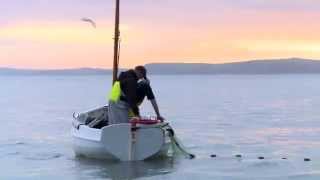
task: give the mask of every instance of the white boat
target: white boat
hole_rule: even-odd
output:
[[[194,155],[187,153],[178,143],[174,136],[174,132],[168,123],[164,123],[156,120],[143,120],[135,121],[132,123],[108,125],[108,107],[102,107],[97,109],[74,116],[72,129],[73,145],[76,156],[83,156],[101,159],[117,159],[123,161],[138,161],[157,156],[167,156],[169,148],[178,149],[192,159]],[[119,20],[120,0],[116,0],[116,13],[115,26],[114,49],[113,72],[113,83],[117,79],[119,58],[119,38],[120,34],[119,27]]]
[[[72,130],[73,142],[73,146],[76,156],[83,156],[93,158],[127,161],[135,161],[144,160],[148,158],[159,156],[167,156],[170,146],[172,145],[170,136],[171,129],[168,123],[163,123],[159,121],[149,120],[150,122],[141,121],[145,124],[134,123],[106,125],[108,121],[107,114],[108,107],[102,107],[79,115],[74,117]]]

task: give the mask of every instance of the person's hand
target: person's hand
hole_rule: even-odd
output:
[[[157,115],[157,120],[160,120],[162,123],[165,119],[161,116],[159,115],[158,117]]]

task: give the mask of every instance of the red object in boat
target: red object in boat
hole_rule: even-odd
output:
[[[148,119],[132,118],[134,119],[130,119],[132,120],[130,121],[133,126],[136,126],[138,124],[147,125],[151,125],[156,124],[161,122],[160,120]]]

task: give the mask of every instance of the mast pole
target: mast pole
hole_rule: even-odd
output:
[[[119,42],[120,32],[119,28],[120,18],[120,0],[116,0],[115,18],[115,24],[114,41],[114,52],[113,69],[113,84],[117,79],[118,72],[119,60]]]

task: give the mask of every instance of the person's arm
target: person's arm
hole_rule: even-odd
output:
[[[161,116],[158,105],[156,100],[152,89],[149,83],[148,83],[146,87],[146,93],[147,97],[150,101],[157,116],[157,119],[162,121],[165,119]]]
[[[150,100],[153,107],[157,116],[157,119],[163,121],[164,121],[164,119],[161,115],[159,111],[158,105],[157,104],[156,99],[151,99],[153,100]]]
[[[157,104],[156,99],[151,99],[150,101],[154,109],[158,119],[160,120],[164,120],[164,119],[160,114],[159,109]]]

